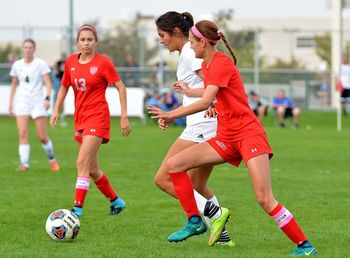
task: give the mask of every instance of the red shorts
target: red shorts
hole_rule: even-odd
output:
[[[240,140],[232,142],[226,142],[218,138],[217,136],[207,141],[220,155],[225,161],[235,166],[239,166],[242,160],[246,163],[252,158],[259,155],[264,154],[269,154],[270,159],[273,155],[272,150],[269,145],[266,137],[265,133],[256,135]]]
[[[81,143],[83,141],[83,137],[87,135],[91,135],[99,137],[103,139],[102,142],[102,144],[108,143],[110,138],[110,129],[108,128],[84,128],[86,129],[79,130],[75,132],[74,140]]]

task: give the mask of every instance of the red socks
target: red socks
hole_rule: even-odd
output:
[[[194,192],[192,183],[187,173],[185,172],[177,172],[173,173],[169,173],[171,181],[172,181],[174,188],[174,190],[181,204],[183,209],[186,213],[188,218],[189,218],[195,215],[200,216],[194,196]]]
[[[298,225],[293,216],[287,209],[280,204],[278,204],[269,214],[277,223],[281,229],[287,236],[290,239],[296,244],[298,245],[302,243],[307,240],[306,236],[304,234],[301,229]]]
[[[77,178],[75,190],[75,197],[74,206],[81,207],[83,207],[86,195],[89,189],[90,177],[84,177],[78,176]]]
[[[116,193],[113,189],[106,175],[104,173],[103,176],[99,179],[94,182],[99,190],[111,201],[112,201],[117,198],[117,194]]]

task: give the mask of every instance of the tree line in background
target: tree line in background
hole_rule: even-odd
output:
[[[137,14],[135,19],[116,26],[100,37],[98,47],[98,51],[109,56],[117,66],[121,67],[127,63],[127,56],[132,54],[138,64],[140,59],[140,44],[143,44],[143,48],[144,60],[150,60],[158,54],[159,48],[156,46],[148,46],[147,42],[140,37],[140,25],[142,18],[140,14]],[[222,10],[214,14],[214,20],[223,32],[227,40],[234,51],[238,59],[238,66],[244,68],[253,68],[255,57],[255,30],[241,31],[231,31],[228,25],[233,19],[234,12],[231,8],[227,10]],[[324,34],[314,36],[316,55],[331,68],[331,34]],[[303,68],[303,66],[293,55],[289,61],[277,58],[273,64],[267,65],[264,61],[264,56],[259,55],[259,66],[269,68],[291,69],[296,68]],[[20,57],[21,48],[9,43],[0,48],[0,63],[6,63],[11,59]],[[350,54],[350,42],[347,42],[343,52],[346,56]],[[226,47],[223,43],[218,43],[218,49],[228,54]],[[98,27],[98,21],[89,22]],[[147,66],[147,61],[144,65]]]

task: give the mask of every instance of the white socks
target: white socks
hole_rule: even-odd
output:
[[[21,165],[28,167],[29,167],[29,163],[30,149],[30,145],[28,144],[19,144],[19,153],[20,161]]]
[[[52,140],[51,142],[50,138],[46,144],[42,144],[42,147],[47,155],[50,161],[55,160],[55,156],[54,154]]]

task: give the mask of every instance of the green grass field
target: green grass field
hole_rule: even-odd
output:
[[[69,127],[49,130],[62,171],[58,173],[51,172],[48,168],[48,162],[32,128],[31,133],[31,169],[26,172],[15,171],[18,165],[17,148],[17,134],[14,120],[6,117],[0,117],[1,148],[0,165],[0,257],[218,257],[285,257],[295,247],[256,203],[245,165],[236,168],[226,164],[215,168],[210,180],[210,185],[223,206],[227,207],[232,211],[233,217],[227,227],[236,244],[236,248],[230,248],[217,246],[207,247],[208,234],[191,238],[182,243],[170,244],[166,239],[169,234],[180,227],[186,219],[177,201],[169,197],[158,189],[153,183],[153,177],[163,157],[172,141],[178,136],[183,128],[173,127],[164,132],[148,121],[147,125],[142,125],[139,120],[133,120],[133,134],[127,138],[120,137],[118,120],[114,118],[112,126],[112,141],[100,149],[100,165],[109,177],[112,184],[127,203],[127,209],[118,216],[112,217],[108,216],[109,204],[92,183],[85,203],[84,216],[81,220],[81,230],[76,241],[69,243],[58,243],[50,240],[45,231],[44,227],[47,216],[53,211],[60,208],[71,208],[76,178],[75,162],[78,150],[73,140],[72,118],[69,118]],[[303,112],[301,126],[297,131],[290,128],[281,129],[273,125],[272,119],[268,116],[265,124],[267,134],[275,155],[271,162],[271,168],[273,187],[276,198],[292,212],[304,231],[323,257],[350,257],[349,237],[350,227],[349,219],[350,203],[350,157],[350,117],[345,120],[341,132],[336,131],[336,117],[334,113]]]

